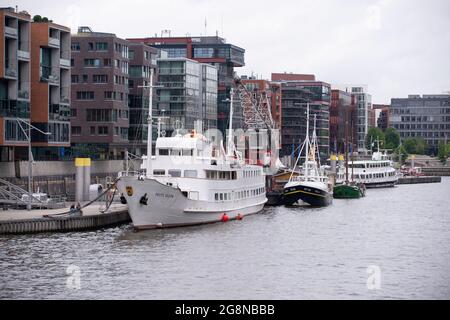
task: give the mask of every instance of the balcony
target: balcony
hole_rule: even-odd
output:
[[[60,93],[60,103],[63,105],[70,105],[70,89],[67,87],[62,87]]]
[[[15,38],[19,37],[18,36],[18,30],[16,28],[5,26],[4,29],[5,36]]]
[[[17,78],[18,74],[17,60],[6,59],[5,62],[5,76],[11,78]]]
[[[50,104],[49,107],[49,120],[58,121],[70,121],[70,108],[71,107],[58,104]]]
[[[29,61],[30,59],[30,52],[26,51],[18,50],[17,52],[17,56],[19,60]]]
[[[6,99],[0,99],[0,116],[4,117],[21,118],[30,118],[30,114],[29,103],[27,102],[14,100]]]
[[[27,100],[31,99],[30,98],[30,93],[28,89],[23,89],[18,91],[18,99]]]
[[[59,39],[50,37],[49,40],[49,45],[54,47],[59,48],[60,46],[60,41]]]
[[[59,85],[59,79],[60,81],[59,72],[59,68],[54,68],[46,66],[41,65],[40,69],[40,80],[55,85]]]
[[[60,61],[60,66],[64,68],[71,68],[71,60],[69,59],[65,59],[61,58]]]

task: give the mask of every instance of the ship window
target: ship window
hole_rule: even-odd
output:
[[[198,174],[197,170],[185,170],[184,173],[184,177],[187,178],[197,178]]]
[[[181,156],[181,150],[177,149],[172,149],[171,152],[171,156]]]
[[[165,170],[160,169],[157,169],[153,170],[153,175],[162,176],[166,175],[165,174]]]
[[[231,172],[225,172],[225,178],[226,180],[230,180]]]
[[[222,202],[224,198],[224,194],[222,193],[220,193],[220,199]]]
[[[181,177],[181,170],[169,170],[168,172],[170,176],[175,177]]]
[[[183,156],[193,156],[193,150],[191,149],[183,149],[182,152]]]
[[[168,156],[169,154],[169,150],[167,149],[159,149],[159,155],[162,156]]]
[[[219,199],[219,194],[217,193],[215,193],[215,200],[218,201]]]
[[[238,172],[234,171],[232,173],[232,180],[237,180],[237,173]]]

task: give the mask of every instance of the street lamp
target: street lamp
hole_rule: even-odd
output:
[[[49,132],[44,132],[24,120],[19,118],[17,118],[13,119],[17,122],[20,128],[24,134],[28,141],[28,199],[27,210],[30,211],[32,206],[32,162],[34,162],[32,151],[31,134],[31,130],[33,129],[47,136],[51,135],[51,133]],[[24,124],[28,126],[28,132],[23,128],[22,124]]]

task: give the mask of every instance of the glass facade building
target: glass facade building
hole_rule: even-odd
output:
[[[161,58],[157,62],[159,73],[157,95],[157,113],[171,118],[165,122],[164,129],[167,135],[171,135],[176,129],[181,127],[188,130],[197,128],[196,121],[201,120],[203,130],[217,128],[217,68],[207,64],[201,64],[196,61],[184,58]]]
[[[428,145],[430,153],[436,154],[439,144],[448,142],[450,137],[450,95],[411,95],[407,98],[395,98],[391,99],[390,116],[390,126],[399,131],[401,140],[411,137],[416,138],[423,138]]]
[[[314,118],[316,118],[316,131],[318,139],[319,149],[320,155],[322,159],[327,159],[329,155],[330,135],[329,126],[331,95],[331,89],[329,84],[317,81],[312,82],[308,81],[287,81],[281,83],[282,97],[282,126],[281,130],[282,140],[282,148],[281,155],[286,156],[292,155],[292,151],[302,144],[305,138],[306,126],[306,117],[307,103],[310,103],[310,120],[311,136],[314,123]]]

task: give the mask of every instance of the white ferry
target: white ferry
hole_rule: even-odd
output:
[[[398,182],[399,177],[396,170],[394,169],[392,161],[390,161],[387,155],[380,152],[375,152],[372,156],[372,160],[365,160],[353,161],[349,163],[348,168],[353,181],[358,184],[363,183],[367,188],[390,187],[395,186]],[[342,184],[345,180],[345,168],[340,168],[336,180],[336,184]]]
[[[226,153],[222,143],[217,148],[203,135],[193,132],[186,135],[178,134],[174,137],[159,137],[156,142],[156,156],[144,157],[142,168],[145,174],[121,175],[118,184],[118,189],[124,196],[128,205],[130,215],[135,229],[147,229],[177,227],[212,223],[237,219],[242,219],[245,215],[255,214],[261,211],[267,201],[265,185],[265,175],[261,166],[247,165],[231,140],[228,141],[228,149]],[[151,150],[151,130],[149,130],[149,150]],[[230,121],[230,131],[232,127],[232,121]]]

